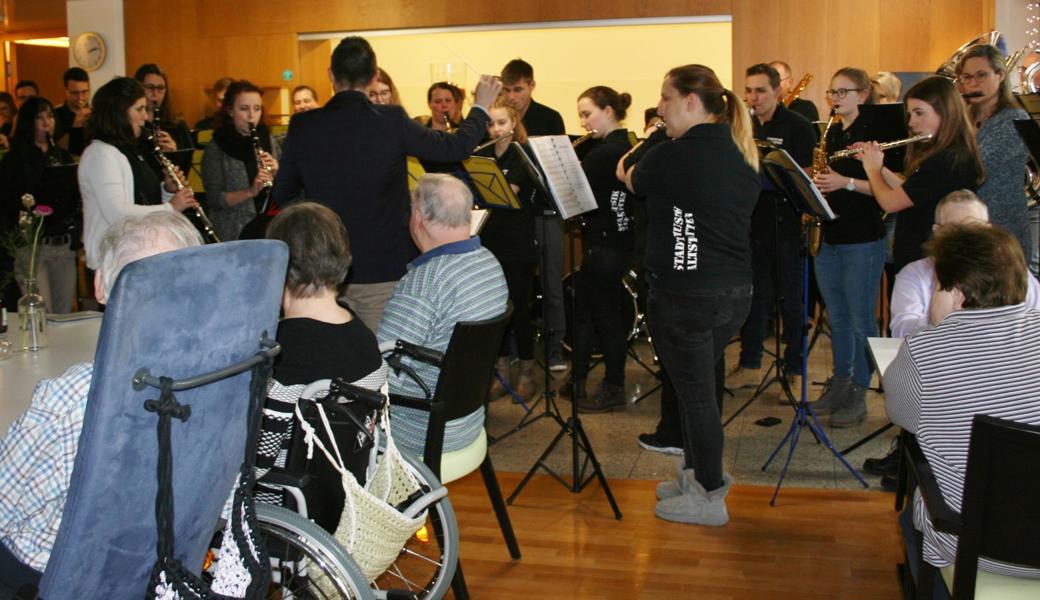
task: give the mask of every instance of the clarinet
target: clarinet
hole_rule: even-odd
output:
[[[152,152],[158,162],[166,175],[172,179],[175,183],[178,192],[186,187],[177,174],[173,163],[166,157],[158,143],[156,136],[150,133],[147,137],[148,142],[152,145]],[[200,206],[196,206],[189,209],[193,221],[207,243],[218,243],[221,241],[208,218]]]

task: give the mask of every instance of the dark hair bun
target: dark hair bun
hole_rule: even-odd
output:
[[[632,103],[632,98],[630,94],[626,92],[619,93],[619,104],[622,108],[626,109],[630,107]]]

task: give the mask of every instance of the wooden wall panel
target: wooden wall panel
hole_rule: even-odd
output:
[[[246,76],[261,86],[295,86],[302,82],[327,92],[320,70],[320,47],[300,48],[295,37],[302,32],[344,31],[569,20],[729,14],[733,16],[733,80],[740,91],[744,68],[753,63],[778,58],[791,63],[796,78],[809,71],[816,76],[805,95],[824,109],[822,90],[827,87],[830,74],[842,66],[857,66],[868,70],[934,70],[957,46],[994,26],[994,0],[673,0],[532,0],[521,3],[475,3],[440,0],[274,0],[247,6],[232,0],[135,0],[125,3],[128,66],[154,60],[168,70],[176,102],[190,122],[201,116],[207,101],[203,90],[223,75]],[[281,72],[289,68],[297,75],[292,81],[282,81]]]
[[[17,65],[18,79],[28,79],[36,81],[40,89],[40,95],[52,102],[55,106],[64,102],[65,98],[64,86],[62,80],[62,75],[68,67],[68,52],[65,48],[55,47],[12,44],[15,52],[15,61]]]

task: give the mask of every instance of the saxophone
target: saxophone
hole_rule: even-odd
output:
[[[811,176],[814,180],[820,174],[829,172],[829,157],[827,147],[827,135],[831,127],[838,119],[836,112],[833,108],[831,114],[818,145],[814,148],[812,157]],[[822,241],[822,224],[819,218],[804,212],[802,216],[803,237],[809,241],[807,249],[810,255],[814,257],[818,255]]]
[[[788,106],[796,100],[809,84],[814,77],[811,73],[805,75],[791,90],[782,100],[782,103],[785,107]]]

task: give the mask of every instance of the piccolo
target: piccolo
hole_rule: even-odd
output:
[[[597,130],[592,129],[586,134],[580,137],[572,142],[572,147],[575,148],[586,141],[593,136],[598,133]]]
[[[473,153],[476,153],[499,142],[508,138],[513,135],[514,131],[510,131],[497,137],[477,146],[473,151]]]
[[[934,136],[931,134],[923,134],[908,138],[879,144],[879,148],[884,151],[890,149],[899,147],[930,139]],[[837,151],[828,156],[828,162],[832,162],[858,154],[863,152],[864,148],[851,148]]]

